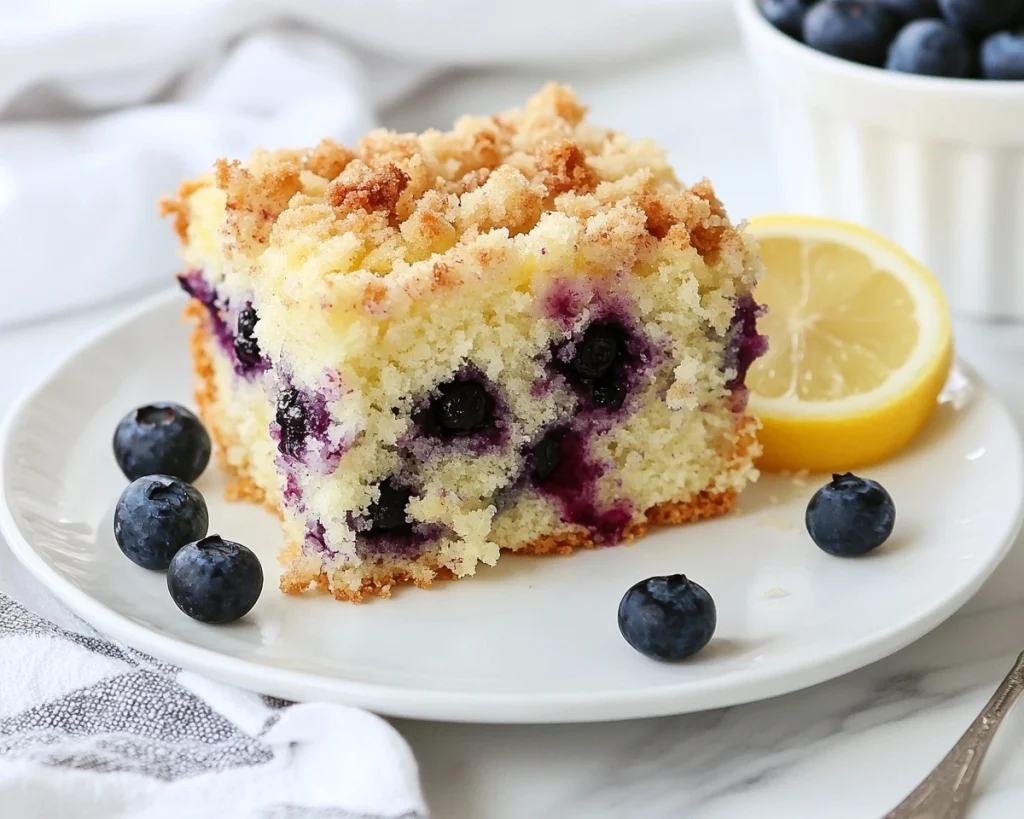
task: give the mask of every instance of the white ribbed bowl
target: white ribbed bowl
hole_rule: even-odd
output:
[[[1024,319],[1024,83],[945,79],[901,74],[851,63],[818,52],[778,32],[762,17],[755,0],[735,0],[744,40],[767,95],[781,180],[788,208],[858,222],[889,236],[927,264],[941,280],[955,312],[974,317]]]

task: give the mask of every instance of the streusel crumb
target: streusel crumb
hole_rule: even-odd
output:
[[[641,241],[641,237],[606,234],[601,226],[603,213],[639,221],[647,235],[697,249],[702,255],[713,256],[723,244],[740,244],[708,182],[699,182],[690,190],[679,183],[660,149],[648,141],[637,141],[583,121],[585,110],[567,87],[549,84],[522,108],[491,117],[463,117],[447,132],[429,130],[420,135],[378,130],[364,137],[353,150],[327,140],[308,150],[257,151],[247,164],[220,161],[213,175],[182,184],[177,197],[162,202],[163,213],[173,214],[178,235],[187,238],[189,212],[186,202],[199,189],[209,185],[224,192],[228,218],[224,228],[230,253],[255,258],[269,245],[285,246],[296,233],[314,228],[322,241],[357,231],[368,244],[351,257],[351,270],[364,269],[387,274],[396,262],[414,262],[491,231],[504,229],[514,236],[531,230],[543,212],[550,211],[596,220],[590,233],[599,241]]]

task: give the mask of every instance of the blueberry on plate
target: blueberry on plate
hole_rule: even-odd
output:
[[[117,425],[113,439],[113,451],[119,467],[129,480],[152,474],[170,475],[192,483],[202,474],[208,464],[211,453],[211,440],[203,424],[191,411],[176,403],[160,402],[137,408],[126,415]]]
[[[1023,0],[938,0],[942,15],[954,25],[968,33],[983,34],[993,32],[1011,23],[1021,11]]]
[[[828,554],[847,557],[866,554],[883,544],[893,532],[896,513],[894,502],[888,492],[876,481],[860,478],[850,473],[833,475],[832,481],[817,491],[808,504],[805,517],[806,528],[816,545]]]
[[[891,11],[905,21],[927,18],[934,18],[940,16],[940,11],[938,5],[938,0],[878,0],[878,3]]]
[[[899,33],[890,48],[886,68],[896,71],[924,75],[963,78],[973,75],[975,60],[975,50],[969,38],[958,29],[943,20],[933,19],[922,19],[907,24]]]
[[[803,26],[803,38],[806,44],[819,51],[844,59],[863,64],[879,67],[884,65],[890,44],[899,30],[899,17],[873,0],[823,0],[808,11]]]
[[[680,574],[649,578],[632,586],[623,596],[618,609],[618,623],[621,634],[634,649],[650,658],[665,661],[678,661],[694,655],[706,646],[714,633],[717,622],[716,606],[710,594],[701,586]]]
[[[774,27],[791,37],[799,40],[802,39],[802,28],[804,16],[816,0],[758,0],[758,4],[763,15]]]
[[[168,568],[167,585],[171,598],[181,611],[193,619],[206,623],[216,624],[234,621],[242,617],[252,609],[261,594],[264,579],[261,565],[255,554],[243,545],[223,539],[215,534],[186,545],[176,553]]]
[[[166,570],[174,555],[185,545],[206,536],[209,523],[208,511],[203,496],[191,484],[169,475],[149,475],[137,479],[127,486],[118,500],[114,514],[114,533],[117,544],[125,555],[135,563],[147,569]]]
[[[987,79],[998,80],[1024,80],[1024,26],[1013,31],[999,32],[990,36],[982,43],[980,59],[982,76]]]

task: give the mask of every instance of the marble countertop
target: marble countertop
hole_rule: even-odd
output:
[[[978,712],[1024,645],[1024,549],[1019,542],[997,574],[960,613],[916,644],[883,661],[830,683],[762,703],[673,718],[580,726],[469,726],[396,721],[420,762],[427,798],[437,819],[636,819],[841,818],[877,819],[899,801],[947,751]],[[649,135],[666,145],[682,178],[711,177],[735,217],[778,208],[766,128],[751,70],[737,47],[708,46],[707,51],[657,55],[641,65],[603,67],[584,73],[553,71],[554,78],[573,84],[598,121],[627,125],[631,133]],[[384,116],[387,124],[404,130],[444,124],[463,111],[492,111],[517,103],[550,76],[543,72],[504,71],[446,76]],[[125,306],[118,304],[40,324],[0,331],[0,409],[63,352]],[[1024,416],[1024,328],[960,322],[956,328],[960,352],[1002,395],[1020,421]],[[1007,719],[984,766],[971,819],[1017,819],[1024,798],[1024,708]],[[47,600],[0,545],[0,583],[45,612]]]

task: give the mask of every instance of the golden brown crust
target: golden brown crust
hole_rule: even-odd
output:
[[[394,587],[402,585],[412,585],[425,590],[431,588],[436,581],[444,582],[455,578],[450,569],[430,561],[426,561],[418,564],[426,570],[424,577],[415,577],[407,571],[391,568],[383,570],[363,579],[359,589],[343,588],[333,589],[332,595],[337,601],[356,603],[365,602],[368,597],[390,598]],[[283,593],[295,595],[302,594],[310,590],[311,585],[309,576],[298,572],[286,571],[282,576],[279,587]],[[325,592],[329,590],[329,581],[326,573],[321,572],[312,583],[316,590]]]
[[[590,549],[595,548],[597,544],[587,532],[581,530],[543,536],[525,545],[514,553],[537,556],[567,555],[578,549]]]
[[[221,423],[217,410],[218,401],[213,362],[208,351],[208,344],[212,341],[206,309],[197,301],[190,298],[182,316],[192,327],[189,344],[193,365],[193,379],[194,397],[199,413],[212,439],[218,465],[229,477],[224,497],[229,501],[243,501],[261,504],[280,518],[280,512],[275,505],[268,503],[264,492],[243,470],[228,461],[227,452],[239,444],[228,425]]]
[[[717,492],[704,491],[688,501],[671,501],[657,504],[645,512],[646,523],[633,525],[616,545],[631,543],[647,534],[649,525],[667,526],[679,525],[724,514],[732,508],[735,500],[735,491]],[[586,531],[574,531],[542,537],[516,550],[514,554],[539,555],[567,555],[578,549],[593,549],[598,545]]]
[[[701,492],[691,500],[683,502],[671,501],[660,503],[647,510],[646,515],[649,524],[661,526],[676,526],[723,515],[730,511],[735,503],[736,495],[735,491],[730,490],[723,492]]]
[[[181,183],[174,197],[162,197],[158,202],[158,211],[161,216],[174,216],[173,227],[183,245],[187,240],[187,234],[189,221],[187,201],[193,193],[207,185],[207,181],[203,179],[197,180],[186,180]]]
[[[407,570],[390,566],[380,567],[364,578],[357,589],[336,588],[332,595],[339,601],[358,603],[363,602],[369,597],[389,598],[395,586],[412,585],[422,589],[430,589],[434,582],[454,579],[448,567],[440,566],[428,554],[417,565],[418,574],[414,575]],[[672,501],[659,504],[646,511],[646,524],[634,524],[616,545],[628,544],[645,535],[649,525],[667,526],[683,524],[724,514],[732,508],[736,495],[732,490],[724,492],[702,492],[689,501]],[[591,549],[599,547],[590,535],[581,529],[541,537],[513,551],[505,550],[509,554],[536,556],[566,556],[579,549]],[[282,574],[280,587],[283,592],[294,595],[302,594],[314,587],[324,592],[329,586],[329,576],[323,571],[313,579],[307,572],[288,570]],[[296,558],[302,553],[299,546],[292,544],[281,555],[282,563]]]

